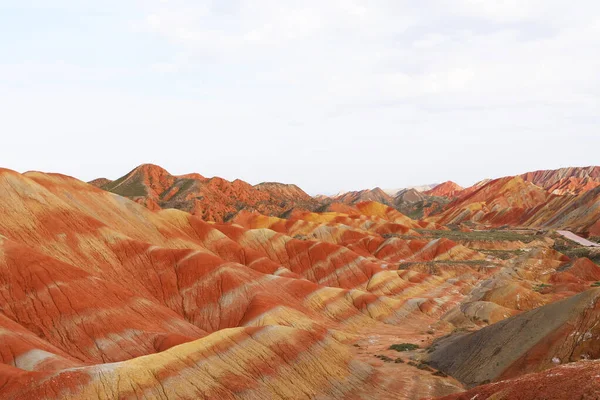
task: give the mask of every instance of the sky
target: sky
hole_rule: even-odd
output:
[[[64,173],[87,181],[101,176],[115,179],[142,163],[155,163],[175,174],[193,172],[230,179],[240,178],[254,184],[266,181],[294,183],[313,194],[378,187],[395,188],[452,180],[467,186],[484,178],[511,175],[533,170],[600,164],[600,2],[593,0],[419,0],[213,0],[53,0],[0,0],[0,166],[22,172],[33,170]]]

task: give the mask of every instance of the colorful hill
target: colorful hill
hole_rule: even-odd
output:
[[[363,202],[371,201],[381,203],[387,205],[393,205],[394,201],[392,196],[383,191],[382,189],[377,187],[377,188],[359,191],[348,192],[337,195],[332,198],[332,201],[346,204],[351,205]]]
[[[424,192],[426,195],[442,197],[453,198],[459,196],[460,192],[464,190],[464,188],[454,182],[450,181],[445,182],[440,184],[429,190]]]
[[[560,399],[593,393],[598,366],[592,359],[600,358],[597,329],[600,276],[600,255],[553,232],[549,226],[593,232],[599,188],[556,194],[527,179],[542,180],[552,187],[557,182],[543,174],[497,179],[464,190],[425,220],[402,212],[393,198],[391,205],[354,195],[338,201],[314,199],[294,185],[267,183],[256,185],[193,174],[174,176],[158,166],[142,165],[118,180],[95,180],[92,185],[64,175],[0,170],[0,399],[178,398],[261,399],[380,399],[463,398],[527,398],[537,385],[548,385]],[[444,196],[407,192],[402,193],[404,203],[424,204]],[[504,226],[501,230],[468,228],[475,224],[483,227]],[[563,374],[580,385],[571,385],[559,377]]]
[[[543,188],[552,193],[557,194],[579,194],[583,192],[594,188],[600,185],[600,166],[591,166],[589,167],[582,167],[578,168],[574,167],[557,169],[558,170],[542,170],[526,173],[520,176],[525,180]]]
[[[292,208],[302,208],[313,209],[319,206],[319,202],[294,185],[288,185],[276,183],[263,183],[253,186],[239,179],[231,182],[221,178],[206,178],[197,173],[178,176],[174,176],[160,167],[150,164],[145,164],[136,168],[126,175],[114,181],[94,180],[93,184],[111,192],[128,197],[152,210],[171,208],[179,209],[199,216],[206,220],[220,222],[229,218],[238,211],[244,209],[255,209],[262,213],[270,215],[279,215]]]
[[[429,213],[429,221],[445,224],[454,224],[471,223],[481,227],[498,227],[507,225],[525,227],[559,229],[566,228],[585,235],[595,235],[600,229],[598,222],[600,218],[600,194],[598,174],[600,167],[590,167],[588,168],[568,168],[552,171],[539,171],[515,177],[507,177],[480,183],[456,193],[457,197],[442,208]]]
[[[471,223],[483,227],[497,227],[506,225],[541,228],[568,228],[584,235],[593,235],[600,231],[597,221],[600,212],[589,215],[588,209],[596,210],[599,198],[595,190],[600,184],[600,167],[568,168],[531,172],[519,176],[481,181],[468,188],[463,188],[450,180],[425,191],[410,189],[400,190],[393,196],[379,188],[339,194],[333,197],[320,196],[311,197],[295,185],[267,182],[253,186],[240,180],[230,182],[221,178],[208,178],[196,173],[174,176],[158,166],[147,164],[136,168],[128,174],[114,181],[102,177],[89,183],[109,191],[128,197],[152,210],[174,208],[189,212],[206,220],[220,222],[228,220],[241,210],[254,211],[267,215],[285,217],[293,210],[299,209],[311,211],[339,209],[341,204],[352,207],[360,203],[369,202],[381,203],[415,219],[423,219],[442,224],[455,224]]]
[[[439,213],[450,201],[450,199],[446,197],[438,197],[426,194],[413,189],[407,189],[398,192],[394,199],[394,207],[401,212],[412,218],[418,219],[422,219],[432,214]]]
[[[525,181],[519,177],[507,177],[491,181],[479,187],[475,190],[459,197],[445,207],[444,211],[437,215],[431,217],[431,220],[443,224],[457,224],[469,221],[496,226],[508,224],[518,225],[525,217],[530,210],[544,205],[550,196],[546,191],[531,183]]]
[[[109,397],[146,396],[243,398],[283,398],[320,395],[332,398],[346,398],[348,393],[364,398],[398,398],[396,375],[419,378],[417,392],[424,396],[441,395],[460,390],[455,381],[406,366],[379,365],[372,355],[360,356],[352,343],[371,334],[381,342],[427,340],[426,326],[438,325],[439,332],[448,332],[451,326],[437,321],[441,313],[460,299],[452,294],[442,302],[434,301],[445,278],[403,270],[375,256],[365,257],[344,246],[326,241],[296,239],[268,229],[247,229],[234,225],[210,224],[190,214],[172,209],[153,212],[127,199],[65,176],[39,173],[18,174],[4,169],[0,174],[0,234],[2,238],[0,256],[1,346],[0,391],[1,398],[88,398],[100,390]],[[359,204],[364,219],[393,227],[400,221],[420,224],[385,206]],[[171,187],[170,175],[146,175],[152,181],[146,190]],[[367,237],[382,238],[375,232]]]

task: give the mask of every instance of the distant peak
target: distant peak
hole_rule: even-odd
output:
[[[97,178],[91,181],[87,182],[87,183],[97,187],[99,188],[112,182],[112,180],[102,177],[101,178]]]
[[[208,179],[202,175],[198,173],[187,173],[189,174],[179,175],[178,178],[187,179],[204,180]]]
[[[435,196],[450,197],[454,196],[461,191],[465,189],[453,181],[446,181],[436,186],[432,189],[424,192],[425,194]]]
[[[130,172],[130,174],[137,173],[141,173],[149,175],[171,175],[168,171],[161,167],[157,165],[149,163],[145,164],[142,164],[135,168]]]

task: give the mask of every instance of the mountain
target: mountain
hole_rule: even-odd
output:
[[[394,206],[401,212],[412,218],[421,219],[430,215],[441,211],[445,205],[451,201],[445,197],[437,197],[432,195],[426,194],[428,192],[422,192],[415,189],[406,189],[398,192],[394,199]]]
[[[520,176],[525,180],[535,184],[551,192],[557,191],[556,195],[565,193],[578,194],[600,185],[600,166],[590,166],[588,167],[572,167],[553,170],[542,170],[525,173]]]
[[[600,185],[600,166],[589,166],[535,171],[516,176],[482,180],[470,187],[464,188],[451,181],[444,182],[422,191],[415,189],[385,190],[378,188],[366,190],[342,193],[331,198],[321,197],[314,199],[324,205],[330,203],[341,203],[351,206],[360,202],[373,201],[393,207],[410,218],[421,219],[425,218],[431,222],[446,225],[470,224],[478,228],[512,226],[551,229],[567,228],[585,236],[600,235],[600,198],[596,190]]]
[[[426,194],[432,196],[445,197],[450,198],[457,197],[464,188],[457,184],[451,181],[447,181],[440,184],[431,189],[424,192]]]
[[[333,197],[333,201],[346,204],[351,205],[362,202],[368,201],[372,201],[388,205],[393,205],[393,197],[384,192],[381,188],[376,188],[367,190],[347,192],[337,195]]]
[[[406,188],[387,189],[383,189],[384,192],[390,196],[394,197],[398,195],[399,192],[413,189],[419,192],[423,192],[432,189],[436,186],[438,186],[437,182],[436,184],[430,184],[414,186],[404,187]]]
[[[489,181],[484,181],[456,193],[453,201],[436,211],[430,212],[428,220],[443,224],[475,223],[481,226],[496,227],[507,225],[526,227],[558,229],[562,228],[569,229],[584,235],[597,235],[600,230],[599,220],[600,216],[600,181],[596,181],[600,167],[589,167],[585,168],[568,168],[551,171],[539,171],[518,176],[501,178]]]
[[[597,387],[599,344],[600,251],[567,240],[548,226],[589,232],[596,228],[599,188],[556,194],[519,176],[495,179],[464,190],[453,200],[408,189],[387,204],[350,195],[343,201],[312,198],[296,186],[270,182],[256,185],[193,174],[175,176],[155,165],[142,165],[116,181],[102,180],[89,184],[65,175],[0,169],[0,399],[166,398],[273,399],[396,399],[447,398],[530,398],[539,394],[565,399],[592,396]],[[403,213],[399,208],[432,203],[439,208],[425,219]]]
[[[588,191],[583,191],[578,195],[569,195],[555,196],[529,218],[525,222],[527,226],[560,229],[567,229],[585,235],[600,236],[600,186]]]
[[[392,195],[385,191],[379,188],[375,189],[343,193],[335,196],[330,199],[321,199],[325,204],[327,201],[345,204],[351,206],[363,202],[377,202],[395,208],[402,213],[414,218],[421,219],[433,212],[439,211],[448,202],[445,198],[429,195],[422,191],[412,188],[402,189],[397,191]]]
[[[520,177],[507,177],[494,180],[480,186],[474,190],[462,195],[447,205],[441,213],[432,217],[431,220],[442,224],[457,224],[469,221],[497,226],[508,224],[519,225],[524,216],[533,208],[543,206],[550,196],[545,190],[529,182],[525,181]]]
[[[221,178],[206,178],[197,173],[178,176],[174,176],[164,169],[158,166],[150,164],[146,164],[138,167],[122,177],[114,181],[106,182],[99,187],[105,190],[128,197],[152,210],[175,208],[200,216],[205,220],[221,222],[243,209],[255,209],[263,213],[271,215],[279,215],[292,208],[301,208],[314,209],[320,205],[319,201],[315,200],[295,185],[288,185],[277,183],[263,183],[253,186],[241,180],[231,182]]]
[[[0,173],[0,285],[2,341],[0,345],[0,398],[27,398],[90,398],[101,392],[112,398],[132,396],[134,389],[169,397],[266,398],[295,398],[317,393],[330,398],[345,398],[350,391],[365,398],[398,398],[391,375],[419,377],[412,391],[424,396],[440,396],[460,389],[452,380],[404,365],[393,371],[373,362],[372,353],[360,355],[353,344],[370,332],[399,340],[419,341],[428,338],[420,327],[434,324],[442,309],[427,292],[433,287],[419,289],[420,297],[407,303],[400,293],[419,284],[405,272],[375,255],[363,257],[341,242],[298,239],[265,228],[248,230],[238,224],[210,224],[189,213],[172,209],[152,211],[128,199],[66,176],[34,172],[23,175],[3,169]],[[367,223],[357,227],[362,239],[383,237],[369,228],[374,223],[385,232],[411,232],[407,225],[422,226],[386,205],[357,204],[358,218],[342,216],[346,223],[364,218]],[[143,167],[113,185],[113,189],[138,197],[158,198],[181,179],[152,167]],[[451,245],[427,255],[454,257]],[[333,222],[334,230],[347,225]]]

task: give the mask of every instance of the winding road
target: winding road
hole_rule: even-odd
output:
[[[569,231],[559,230],[558,233],[564,237],[570,240],[580,244],[580,245],[588,247],[600,247],[600,244],[590,241],[575,234]]]

